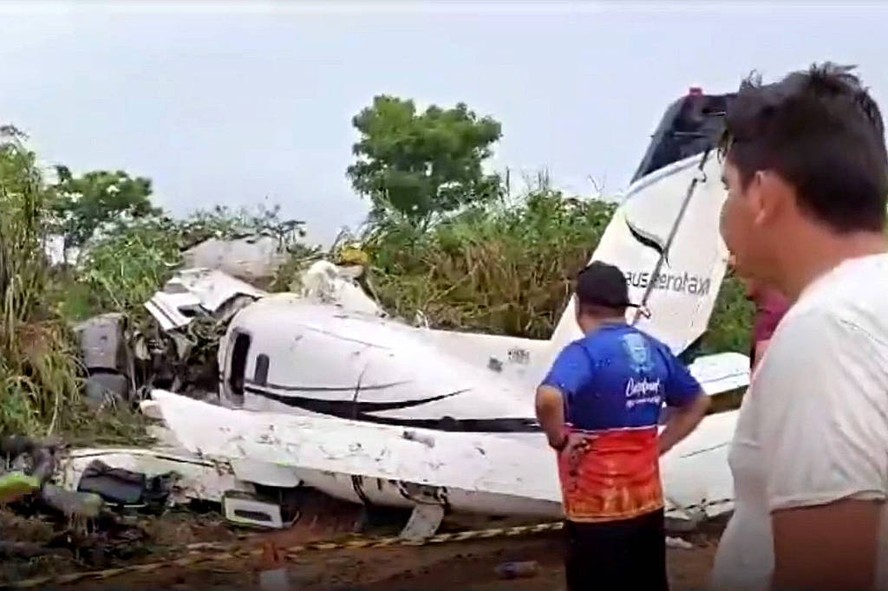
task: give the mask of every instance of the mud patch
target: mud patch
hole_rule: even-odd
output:
[[[292,587],[301,591],[444,591],[454,589],[473,591],[551,591],[564,588],[560,549],[560,538],[555,534],[535,538],[470,542],[459,544],[413,548],[392,548],[307,554],[288,563],[286,567]],[[255,588],[258,580],[257,563],[251,561],[225,564],[219,568],[198,570],[192,569],[166,570],[153,575],[117,578],[112,581],[87,583],[71,588],[79,591],[123,589],[138,591],[166,588],[187,591]],[[714,546],[710,545],[687,550],[669,550],[670,578],[675,591],[704,589],[712,563]],[[501,580],[494,571],[503,561],[535,560],[540,564],[536,575],[527,579]]]
[[[312,551],[293,557],[283,564],[294,589],[302,591],[441,591],[449,589],[464,589],[468,591],[551,591],[564,588],[560,533],[553,532],[524,538],[481,540],[417,547],[398,547],[355,550]],[[312,541],[347,538],[365,524],[360,507],[319,496],[303,503],[299,521],[289,530],[274,532],[233,529],[216,514],[171,513],[139,524],[145,535],[140,558],[130,561],[115,560],[106,566],[121,566],[181,557],[183,546],[210,542],[236,544],[242,548],[255,548],[268,540],[283,548]],[[258,559],[249,558],[181,567],[164,567],[147,573],[127,574],[104,580],[87,580],[60,588],[74,591],[127,589],[133,591],[146,591],[163,588],[185,591],[257,588],[260,570],[267,567]],[[704,589],[710,571],[720,528],[710,525],[705,531],[684,538],[694,546],[689,549],[668,550],[670,577],[675,590]],[[4,581],[56,573],[90,570],[96,568],[81,558],[52,556],[17,562],[14,569],[4,563],[1,573]],[[6,540],[11,535],[45,541],[52,540],[58,533],[44,523],[23,519],[0,511],[0,527]],[[536,561],[539,567],[532,578],[502,581],[495,568],[503,562]],[[493,526],[470,519],[471,529]],[[374,529],[369,535],[390,535],[397,532]],[[466,528],[470,523],[460,523],[457,529]]]

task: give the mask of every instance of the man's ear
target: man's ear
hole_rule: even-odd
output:
[[[751,189],[754,185],[755,190],[750,192],[749,196],[751,200],[750,207],[752,207],[755,223],[759,225],[766,225],[777,219],[789,204],[793,194],[793,188],[781,177],[773,171],[757,171],[750,184]]]
[[[766,179],[766,172],[757,170],[749,181],[745,191],[745,196],[751,217],[752,223],[757,226],[762,224],[765,220],[764,205],[764,198]]]

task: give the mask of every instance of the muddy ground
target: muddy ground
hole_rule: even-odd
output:
[[[441,591],[457,589],[467,591],[556,591],[564,588],[557,536],[550,535],[535,538],[484,541],[434,547],[377,549],[358,551],[340,551],[308,555],[286,564],[292,591]],[[160,589],[174,589],[182,591],[209,589],[213,590],[256,588],[260,576],[253,571],[257,564],[251,563],[225,563],[211,569],[169,569],[146,575],[119,577],[103,583],[89,582],[70,587],[82,591],[89,589],[145,591]],[[703,590],[711,565],[714,547],[710,545],[690,550],[670,549],[669,564],[674,590]],[[530,578],[511,580],[500,579],[495,571],[498,564],[517,560],[536,560],[539,564],[538,572]]]
[[[561,539],[558,532],[519,538],[456,542],[432,546],[342,550],[310,551],[288,558],[284,563],[292,591],[431,591],[457,589],[468,591],[556,591],[564,588],[561,561]],[[248,532],[228,526],[215,514],[170,513],[160,518],[138,520],[138,536],[131,533],[108,545],[90,543],[90,536],[84,536],[84,551],[64,552],[30,559],[4,560],[0,572],[3,583],[56,573],[67,573],[155,562],[167,558],[182,558],[186,545],[213,542],[236,545],[240,548],[257,548],[270,539],[283,548],[307,542],[348,537],[361,517],[357,507],[329,506],[323,503],[306,513],[292,529],[282,532]],[[253,557],[186,566],[165,567],[144,573],[130,573],[102,580],[85,580],[62,587],[53,583],[31,588],[111,591],[116,590],[143,591],[162,589],[185,591],[259,588],[259,571],[271,565]],[[712,528],[682,538],[694,545],[690,549],[669,549],[670,576],[675,590],[694,590],[704,588],[713,558],[718,529]],[[0,512],[2,539],[58,540],[58,525],[54,529],[36,520],[23,518]],[[496,574],[496,566],[510,561],[534,561],[539,565],[532,577],[505,581]],[[377,535],[391,534],[391,529],[370,532]],[[463,530],[468,524],[457,523],[450,526]],[[497,526],[486,522],[483,527]]]

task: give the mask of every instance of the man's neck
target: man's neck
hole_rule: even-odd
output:
[[[599,318],[591,319],[581,323],[581,330],[585,336],[590,335],[599,330],[608,327],[626,325],[626,320],[624,316],[617,316],[615,317]]]
[[[785,261],[784,278],[779,287],[781,292],[792,301],[796,301],[806,287],[847,260],[888,252],[888,241],[882,233],[866,232],[839,235],[819,229],[815,229],[799,243],[804,245],[800,252]]]

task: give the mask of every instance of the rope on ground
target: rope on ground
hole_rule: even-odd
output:
[[[45,586],[52,587],[72,584],[89,580],[98,581],[129,574],[146,574],[172,567],[188,567],[215,562],[258,557],[262,552],[262,547],[240,548],[233,546],[223,551],[212,545],[213,552],[207,552],[206,548],[189,550],[188,555],[178,558],[101,570],[53,575],[28,579],[0,584],[0,590],[15,589],[31,589]],[[290,559],[307,552],[321,552],[348,549],[367,549],[400,546],[418,546],[503,537],[512,537],[560,530],[564,524],[560,522],[438,534],[428,538],[412,541],[395,536],[378,538],[368,537],[338,541],[323,541],[313,542],[282,549],[284,559]]]
[[[178,558],[93,571],[52,575],[11,582],[0,583],[0,591],[15,589],[31,589],[44,586],[53,587],[87,581],[98,581],[129,574],[146,574],[172,567],[187,567],[216,562],[259,557],[263,550],[262,546],[245,547],[244,540],[229,545],[212,543],[190,545],[180,549]],[[563,529],[563,521],[437,534],[424,539],[410,540],[398,536],[384,537],[361,537],[342,540],[316,541],[281,549],[284,559],[295,559],[298,555],[308,552],[321,552],[352,549],[369,549],[402,546],[420,546],[508,537],[516,537],[557,531]],[[728,502],[730,498],[719,501],[702,503],[685,509],[703,508]]]

